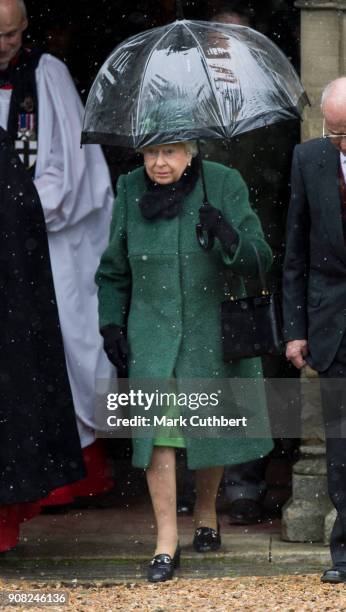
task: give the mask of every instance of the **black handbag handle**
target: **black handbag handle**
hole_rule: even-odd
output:
[[[253,248],[256,256],[257,261],[260,280],[262,287],[262,294],[266,296],[269,292],[267,286],[267,279],[266,275],[260,256],[257,248],[254,243],[250,243]]]
[[[257,262],[260,281],[262,289],[261,291],[262,295],[268,295],[269,291],[267,285],[267,278],[258,250],[254,243],[250,243],[255,253],[256,258]],[[226,276],[226,280],[229,290],[231,286],[229,273],[234,274],[226,268],[225,272]],[[230,299],[232,300],[234,299],[231,295]]]

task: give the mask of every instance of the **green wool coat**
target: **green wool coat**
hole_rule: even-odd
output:
[[[193,191],[184,199],[182,211],[173,219],[145,220],[137,204],[146,190],[144,169],[140,168],[125,176],[119,178],[108,247],[102,256],[96,279],[99,289],[99,309],[100,327],[110,324],[126,325],[130,351],[129,366],[129,379],[142,378],[210,379],[257,378],[259,386],[255,393],[250,390],[243,398],[249,415],[255,415],[262,425],[260,439],[242,435],[237,438],[186,438],[188,466],[192,469],[241,463],[263,456],[272,449],[264,392],[261,381],[262,373],[260,359],[247,359],[226,363],[222,362],[220,318],[220,304],[225,298],[225,269],[231,271],[231,294],[237,298],[246,295],[242,276],[257,274],[257,263],[251,243],[255,243],[266,270],[271,266],[271,250],[265,241],[259,220],[249,204],[247,187],[237,171],[212,162],[203,162],[209,201],[218,208],[239,233],[239,244],[233,256],[226,255],[217,239],[212,251],[204,252],[197,243],[195,227],[199,220],[199,209],[203,201],[202,184],[200,178]],[[134,442],[133,464],[138,467],[149,467],[154,440],[136,438]]]

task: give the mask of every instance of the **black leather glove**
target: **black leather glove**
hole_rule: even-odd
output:
[[[239,238],[238,234],[231,224],[226,221],[220,210],[209,204],[204,204],[199,210],[200,222],[204,231],[211,232],[220,242],[224,250],[233,256],[239,244]]]
[[[110,324],[101,328],[100,332],[104,339],[104,349],[110,362],[117,367],[119,376],[124,378],[127,377],[127,367],[128,345],[125,335],[125,328],[114,324]]]

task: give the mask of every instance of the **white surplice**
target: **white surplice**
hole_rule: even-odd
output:
[[[71,77],[65,65],[51,55],[42,54],[36,72],[39,114],[38,151],[35,173],[35,184],[41,200],[46,222],[51,262],[68,372],[82,447],[92,444],[95,438],[94,428],[95,392],[97,380],[111,378],[114,373],[102,348],[102,339],[98,332],[97,291],[94,278],[100,257],[108,242],[113,196],[109,173],[100,147],[95,145],[80,146],[83,111],[83,107]],[[6,129],[8,118],[11,91],[0,89],[0,125]]]

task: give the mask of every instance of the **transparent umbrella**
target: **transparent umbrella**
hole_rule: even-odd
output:
[[[218,138],[229,139],[235,135],[280,121],[299,116],[308,100],[297,74],[287,58],[275,44],[262,34],[248,27],[208,22],[178,20],[168,25],[149,30],[128,39],[117,47],[102,66],[91,89],[86,106],[82,136],[82,143],[112,144],[138,148],[156,144],[206,138]]]
[[[262,34],[247,27],[206,22],[180,20],[166,26],[152,29],[128,39],[117,47],[102,66],[91,89],[86,106],[82,139],[83,143],[111,144],[139,148],[152,144],[200,138],[228,138],[247,131],[300,115],[307,98],[298,76],[287,58],[275,44]]]

